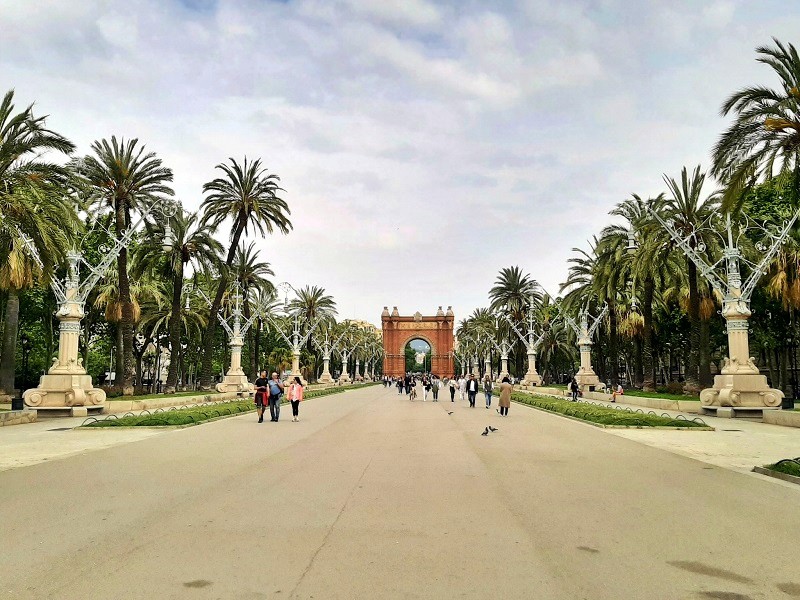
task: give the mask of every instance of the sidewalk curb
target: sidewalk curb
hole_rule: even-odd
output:
[[[800,484],[800,477],[780,472],[765,468],[765,467],[756,466],[751,470],[754,472],[771,477],[796,484]]]

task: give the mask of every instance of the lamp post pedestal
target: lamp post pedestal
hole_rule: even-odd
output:
[[[508,369],[508,354],[501,354],[501,367],[500,372],[497,378],[497,382],[502,382],[503,379],[510,376]]]
[[[68,256],[69,264],[68,274],[64,288],[64,300],[60,303],[56,316],[60,323],[58,354],[47,374],[42,376],[38,387],[27,390],[23,393],[23,400],[26,407],[39,410],[39,416],[84,416],[90,411],[99,413],[103,410],[106,397],[105,391],[93,386],[91,377],[86,371],[79,356],[79,339],[81,328],[81,321],[84,316],[83,304],[78,295],[78,262],[80,255],[71,252]]]
[[[348,353],[343,351],[342,354],[342,372],[338,380],[339,384],[350,384],[351,380],[348,373]]]
[[[303,377],[301,372],[300,365],[300,348],[295,348],[292,352],[292,365],[291,376],[286,379],[285,384],[291,383],[294,379],[294,377],[299,377],[303,385],[306,385],[307,383]]]
[[[243,338],[239,335],[235,335],[231,340],[230,344],[231,352],[231,365],[222,382],[216,385],[216,390],[221,393],[228,392],[249,392],[254,390],[254,386],[249,382],[241,366],[241,352],[243,344]]]
[[[536,351],[529,351],[527,355],[528,357],[528,369],[521,384],[524,386],[540,386],[542,382],[542,378],[538,373],[536,369]]]
[[[578,342],[580,353],[580,367],[578,372],[575,377],[578,384],[583,392],[592,391],[604,387],[599,378],[594,371],[591,362],[591,349],[592,343],[588,336],[579,339]]]
[[[334,382],[332,375],[329,370],[330,360],[330,354],[327,353],[323,355],[323,371],[319,379],[319,383],[330,384]]]
[[[739,300],[738,290],[733,289],[733,299],[725,301],[722,313],[726,321],[729,351],[729,356],[725,359],[720,375],[715,375],[713,387],[703,390],[700,395],[701,406],[703,414],[716,413],[720,409],[732,409],[734,414],[739,411],[751,414],[767,410],[781,409],[784,393],[780,390],[769,387],[766,376],[762,375],[749,354],[749,345],[748,322],[751,312],[745,303]]]

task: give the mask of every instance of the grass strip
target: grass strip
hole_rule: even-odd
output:
[[[789,475],[800,477],[800,461],[797,459],[785,459],[774,464],[764,466],[770,470]]]
[[[526,394],[512,393],[512,400],[550,412],[567,416],[599,425],[609,426],[642,428],[649,427],[694,428],[707,428],[708,426],[691,420],[661,416],[611,408],[584,403]]]
[[[145,414],[121,416],[110,415],[105,418],[81,425],[88,428],[117,427],[171,427],[198,424],[213,419],[241,414],[255,410],[255,405],[253,399],[243,399],[234,401],[200,406],[193,406],[184,408],[158,409],[152,412],[144,410]],[[304,396],[305,400],[322,397],[368,386],[373,384],[358,384],[349,386],[334,387],[318,390],[308,391]],[[282,404],[289,403],[285,398]]]

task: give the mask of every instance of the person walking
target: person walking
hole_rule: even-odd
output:
[[[432,387],[431,381],[429,377],[425,377],[423,380],[423,401],[426,401],[428,393],[431,391]]]
[[[491,379],[491,377],[487,374],[484,379],[483,387],[485,396],[486,409],[489,409],[491,406],[493,385]]]
[[[402,377],[399,377],[397,381],[398,394],[402,395],[403,394],[404,380]]]
[[[433,402],[438,402],[438,394],[440,389],[443,384],[441,379],[437,379],[433,380],[432,384]]]
[[[454,377],[450,379],[448,384],[450,393],[451,402],[454,402],[454,398],[456,389],[456,382],[455,377]]]
[[[570,384],[570,389],[572,396],[571,401],[576,402],[578,398],[579,388],[578,382],[574,376]]]
[[[469,407],[474,408],[479,387],[479,383],[475,378],[475,374],[470,374],[469,380],[466,383],[466,390],[469,402]]]
[[[281,398],[284,392],[284,384],[279,380],[277,372],[273,372],[268,386],[269,388],[269,407],[272,422],[278,422],[280,414],[280,408]]]
[[[465,400],[465,396],[467,381],[464,375],[461,375],[458,381],[459,392],[461,401]]]
[[[501,416],[508,416],[508,412],[511,400],[511,395],[513,388],[508,377],[504,377],[500,385],[499,410]]]
[[[267,371],[261,371],[259,378],[256,379],[255,384],[256,389],[255,398],[255,404],[257,408],[258,418],[258,423],[262,423],[264,412],[269,403],[268,389],[269,381],[267,377]]]
[[[293,422],[299,421],[299,408],[300,402],[303,400],[304,390],[301,379],[296,376],[290,386],[287,396],[291,403],[293,418]]]

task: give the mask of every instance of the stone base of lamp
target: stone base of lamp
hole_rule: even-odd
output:
[[[351,379],[347,373],[344,373],[339,377],[338,382],[340,384],[347,384],[351,383]]]
[[[582,392],[597,391],[605,389],[605,384],[601,382],[598,376],[593,372],[583,372],[580,371],[576,374],[575,378]]]
[[[254,385],[249,382],[245,374],[242,373],[234,375],[230,374],[226,375],[220,383],[215,386],[216,390],[221,393],[232,392],[245,392],[249,393],[254,391]]]
[[[521,383],[524,386],[528,386],[532,387],[541,386],[542,382],[542,378],[538,373],[534,371],[533,373],[529,372],[527,373]]]
[[[701,391],[700,397],[702,414],[715,414],[719,411],[727,416],[757,416],[765,410],[780,410],[784,396],[782,391],[768,386],[766,377],[755,372],[743,373],[726,373],[723,368],[723,374],[715,376],[713,387]]]
[[[85,373],[76,372],[74,373],[50,373],[42,376],[38,387],[27,390],[23,393],[23,398],[26,408],[36,409],[40,418],[60,416],[86,416],[89,412],[98,413],[103,412],[106,398],[105,390],[93,387],[91,376]]]
[[[334,380],[330,372],[324,372],[320,377],[318,380],[318,383],[325,384],[330,384],[334,383]]]

